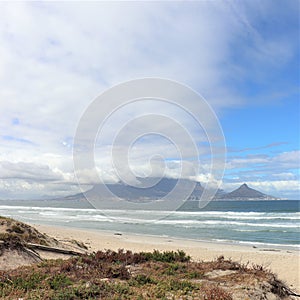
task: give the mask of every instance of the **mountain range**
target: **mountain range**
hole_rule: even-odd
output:
[[[147,188],[141,188],[128,185],[121,183],[116,183],[104,185],[102,184],[98,184],[94,186],[89,190],[84,193],[77,194],[72,196],[65,197],[65,199],[76,199],[85,198],[84,194],[89,198],[96,198],[100,200],[108,197],[107,188],[111,191],[111,193],[122,199],[134,202],[147,202],[160,199],[167,195],[176,185],[179,179],[164,178],[160,179],[154,178],[137,178],[141,182],[141,186],[150,186]],[[213,200],[242,200],[246,201],[257,200],[280,200],[280,198],[265,194],[250,187],[245,183],[238,188],[228,193],[227,193],[222,190],[218,190]],[[180,179],[180,185],[183,189],[189,187],[192,182],[195,185],[194,189],[187,201],[193,201],[200,199],[204,189],[200,182],[193,182],[187,179]],[[158,182],[152,186],[153,182]]]

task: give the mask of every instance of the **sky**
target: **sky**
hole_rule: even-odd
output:
[[[26,2],[0,2],[0,199],[26,199],[48,197],[58,197],[77,193],[79,188],[73,165],[73,143],[77,127],[86,109],[101,93],[120,83],[139,78],[152,77],[170,79],[188,86],[201,95],[216,114],[224,134],[227,151],[224,176],[221,181],[221,188],[229,192],[245,182],[250,186],[271,195],[292,199],[300,199],[300,180],[299,165],[300,161],[299,118],[300,113],[299,34],[299,1],[245,1],[153,2]],[[203,140],[203,131],[196,129],[188,114],[178,111],[178,107],[165,106],[156,101],[120,109],[107,123],[96,145],[95,159],[100,178],[112,183],[118,179],[109,158],[112,145],[112,137],[125,123],[146,113],[169,113],[172,119],[186,125],[199,148],[203,164],[196,180],[207,181],[206,155],[208,149]],[[161,137],[150,136],[141,138],[131,149],[130,160],[136,175],[159,174],[161,160],[151,166],[148,159],[156,155],[164,156],[168,167],[165,175],[172,177],[177,177],[178,154],[176,148]],[[140,125],[147,132],[166,129],[167,123],[149,121]],[[84,171],[86,189],[96,182]],[[206,120],[198,104],[194,103],[194,113],[198,113]],[[182,141],[177,147],[187,147]]]

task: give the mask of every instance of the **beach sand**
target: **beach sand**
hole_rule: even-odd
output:
[[[41,232],[49,235],[59,240],[67,240],[74,239],[85,243],[91,251],[108,249],[115,250],[121,249],[132,250],[133,252],[159,250],[183,250],[192,257],[193,260],[197,261],[201,260],[206,261],[212,260],[222,255],[227,259],[230,258],[236,262],[262,265],[276,274],[295,291],[300,292],[300,252],[293,250],[266,247],[254,248],[250,246],[225,244],[173,238],[167,237],[161,237],[102,231],[95,231],[70,228],[31,224]],[[50,254],[45,253],[45,258],[52,258]]]

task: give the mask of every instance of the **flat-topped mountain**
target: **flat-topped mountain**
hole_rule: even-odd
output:
[[[218,195],[215,199],[222,200],[280,200],[280,198],[277,198],[263,193],[250,187],[245,183],[240,186],[240,187],[233,191],[222,195]]]
[[[111,193],[122,199],[135,202],[139,201],[158,200],[164,197],[171,192],[180,179],[180,185],[183,189],[187,188],[188,189],[192,182],[195,186],[195,187],[189,199],[196,199],[200,197],[203,191],[203,188],[199,182],[193,182],[187,179],[183,179],[161,178],[138,178],[141,184],[141,187],[137,186],[137,187],[128,185],[123,183],[113,183],[105,185],[101,184],[94,185],[91,189],[85,192],[85,195],[91,198],[96,198],[100,199],[109,196],[106,189],[109,189]],[[82,197],[84,197],[82,193],[75,195],[66,197],[66,199],[76,199]],[[156,182],[156,184],[152,184]],[[148,186],[150,187],[143,187]]]

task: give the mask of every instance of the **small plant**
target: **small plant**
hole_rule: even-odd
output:
[[[198,290],[199,288],[198,286],[187,280],[180,280],[172,278],[171,278],[158,283],[158,292],[162,293],[164,291],[166,295],[166,292],[176,292],[180,291],[181,294],[185,295],[191,292]]]
[[[24,229],[19,226],[21,225],[17,224],[13,224],[11,228],[12,232],[14,232],[18,234],[22,234],[24,233]]]
[[[108,270],[106,273],[106,276],[110,278],[128,279],[130,278],[128,271],[124,265],[112,265]]]
[[[84,243],[76,240],[72,240],[71,242],[80,248],[87,250],[88,248]]]
[[[148,284],[156,284],[157,282],[157,281],[150,277],[143,274],[140,274],[130,280],[129,284],[135,286],[140,286]]]
[[[66,275],[62,274],[58,274],[51,278],[50,277],[49,284],[50,288],[56,290],[66,287],[72,284],[72,282]]]
[[[15,288],[21,289],[27,291],[29,291],[38,288],[41,284],[42,279],[46,278],[45,277],[45,276],[38,273],[33,273],[28,276],[24,277],[18,277],[12,280],[7,281],[10,282],[11,282]]]
[[[128,285],[123,283],[115,283],[110,285],[110,288],[112,292],[117,294],[120,295],[130,294],[130,289]]]
[[[189,279],[199,279],[203,278],[204,275],[203,272],[195,271],[190,271],[192,272],[188,272],[187,275]]]
[[[267,272],[266,268],[262,265],[257,264],[253,264],[252,267],[253,270],[256,271]]]
[[[189,262],[191,258],[190,256],[186,255],[187,254],[183,251],[179,250],[175,251],[167,251],[161,252],[157,250],[154,250],[152,253],[148,252],[142,252],[139,254],[145,258],[145,260],[149,261],[168,262],[166,263],[175,262]]]
[[[222,300],[232,300],[232,295],[223,289],[217,286],[208,286],[210,287],[206,287],[205,292],[206,297],[204,298],[207,300],[217,300],[215,299]]]
[[[178,273],[185,273],[186,271],[186,265],[182,264],[183,263],[179,263],[175,262],[177,263],[169,263],[167,268],[164,272],[164,274],[168,275],[169,276],[174,275]]]
[[[177,291],[178,290],[183,291],[185,293],[189,292],[187,291],[192,291],[197,288],[194,284],[189,281],[185,280],[180,280],[172,279],[171,281],[170,279],[169,286],[171,290],[173,290]]]

